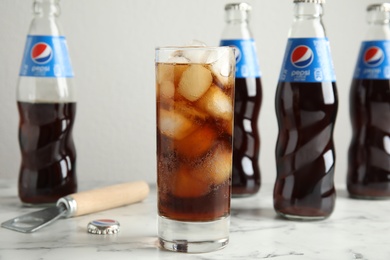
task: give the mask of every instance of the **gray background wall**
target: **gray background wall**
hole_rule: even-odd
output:
[[[217,46],[224,26],[224,5],[231,1],[221,0],[113,0],[63,0],[60,20],[67,39],[75,74],[74,83],[77,88],[78,99],[77,116],[74,133],[78,156],[78,177],[80,182],[91,180],[116,181],[145,180],[155,183],[155,111],[154,50],[155,46],[185,44],[195,39]],[[260,163],[263,181],[272,184],[276,175],[274,153],[277,131],[277,124],[274,109],[274,96],[286,42],[287,33],[292,21],[293,0],[247,0],[253,7],[251,25],[257,45],[261,69],[264,96],[259,123],[262,138]],[[32,0],[0,0],[0,178],[17,179],[20,159],[17,137],[18,117],[15,99],[15,91],[26,35],[32,16]],[[366,0],[328,0],[324,7],[325,13],[323,19],[331,45],[337,80],[339,99],[339,110],[335,132],[336,154],[336,183],[344,184],[347,162],[347,151],[351,135],[348,107],[348,96],[352,74],[360,45],[366,30],[366,6],[378,1]]]

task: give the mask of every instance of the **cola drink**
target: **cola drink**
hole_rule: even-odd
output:
[[[350,93],[350,114],[353,134],[349,149],[348,157],[347,189],[352,197],[367,199],[373,199],[390,198],[390,36],[390,29],[388,23],[388,18],[390,14],[390,3],[381,3],[367,6],[369,28],[365,39],[362,43],[351,86]]]
[[[233,153],[232,190],[232,197],[238,197],[247,196],[255,194],[259,191],[261,183],[261,174],[259,165],[260,143],[260,136],[258,128],[258,121],[262,100],[262,92],[261,75],[254,38],[253,37],[249,25],[251,6],[246,3],[230,3],[225,6],[226,18],[226,25],[222,35],[221,46],[235,46],[236,54],[235,105],[234,112],[234,130]]]
[[[278,117],[279,126],[284,125],[279,133],[276,151],[277,165],[277,179],[274,191],[274,206],[276,211],[285,217],[292,218],[313,219],[326,217],[333,211],[335,198],[335,191],[333,182],[335,158],[334,147],[332,137],[337,107],[334,102],[329,104],[324,103],[325,97],[323,89],[335,97],[336,89],[335,83],[302,83],[280,82],[276,94],[279,98],[276,104],[276,113],[280,115],[289,113],[287,117]],[[286,111],[288,107],[291,111]],[[291,107],[292,103],[295,109]]]
[[[19,141],[21,150],[22,158],[19,181],[19,195],[23,202],[32,204],[41,203],[51,203],[58,200],[58,198],[66,194],[70,194],[75,192],[75,175],[76,177],[75,164],[76,156],[72,133],[76,108],[76,103],[40,103],[18,102],[18,108],[20,117],[19,130]]]
[[[333,140],[333,132],[337,112],[338,102],[335,78],[328,40],[325,35],[321,20],[322,12],[322,1],[308,1],[295,0],[294,14],[295,19],[290,32],[275,98],[276,108],[279,130],[276,148],[276,155],[277,177],[274,189],[274,208],[279,215],[289,219],[313,220],[326,218],[332,213],[336,197],[334,185],[335,155]]]
[[[224,202],[231,192],[232,138],[233,88],[235,82],[219,83],[210,65],[158,63],[156,68],[158,81],[157,89],[158,93],[157,100],[157,160],[158,164],[159,214],[167,218],[183,221],[202,221],[213,220],[229,214],[230,204]],[[191,91],[195,84],[190,82],[194,77],[198,77],[197,82],[205,82],[206,93],[199,92],[199,97]],[[175,73],[173,77],[167,76],[169,71]],[[188,89],[185,87],[188,81]]]
[[[24,204],[46,204],[55,203],[59,198],[75,192],[77,188],[76,169],[76,152],[72,134],[76,109],[75,93],[72,84],[73,72],[69,56],[65,37],[61,32],[57,18],[60,12],[59,0],[36,0],[33,5],[34,17],[27,38],[19,76],[17,91],[17,103],[19,114],[19,142],[21,154],[21,162],[18,185],[19,197]]]
[[[232,182],[232,197],[238,197],[256,194],[259,191],[261,183],[261,174],[259,165],[260,143],[260,137],[257,124],[260,112],[262,91],[261,79],[259,77],[255,78],[236,78],[235,84],[236,88],[235,92],[234,123],[233,159]],[[250,90],[255,90],[256,95],[251,94]]]

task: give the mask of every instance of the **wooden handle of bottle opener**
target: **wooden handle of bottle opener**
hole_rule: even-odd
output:
[[[146,198],[149,192],[149,187],[147,183],[143,181],[138,181],[136,182],[132,182],[114,185],[94,190],[86,191],[73,194],[69,195],[75,202],[76,209],[72,216],[79,216],[109,209],[123,206],[131,204],[137,202],[141,201]]]

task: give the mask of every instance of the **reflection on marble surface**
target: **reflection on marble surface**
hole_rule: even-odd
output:
[[[0,260],[17,259],[46,260],[73,259],[103,259],[197,259],[201,260],[214,259],[260,259],[295,260],[390,260],[390,201],[366,201],[350,199],[344,189],[338,189],[336,207],[331,217],[323,221],[307,222],[290,221],[277,217],[272,207],[272,184],[263,184],[259,194],[253,197],[232,199],[230,243],[225,249],[206,254],[188,254],[169,252],[159,249],[156,235],[157,231],[156,194],[154,187],[145,202],[71,219],[61,219],[50,226],[31,234],[24,234],[0,228]],[[0,223],[16,216],[30,212],[36,209],[22,207],[17,197],[16,182],[0,180]],[[100,218],[109,218],[118,220],[122,224],[119,234],[101,236],[86,233],[88,221]],[[103,186],[101,182],[96,187]]]

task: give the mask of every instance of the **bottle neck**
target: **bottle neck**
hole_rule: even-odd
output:
[[[60,13],[60,9],[59,0],[35,0],[33,6],[34,19],[31,24],[29,32],[30,35],[52,35],[57,36],[61,35],[61,30],[60,30],[57,17],[59,17]]]
[[[325,30],[322,21],[323,9],[321,4],[315,3],[296,3],[294,7],[294,20],[289,32],[289,38],[321,38],[325,37]]]
[[[35,17],[44,17],[59,16],[60,14],[60,9],[59,0],[35,0],[33,4],[33,10]]]
[[[226,25],[222,34],[222,39],[248,39],[252,38],[252,35],[249,26],[249,19],[250,19],[248,11],[238,10],[228,10],[225,17],[226,21]]]
[[[372,10],[367,12],[367,20],[369,27],[365,37],[365,40],[390,40],[390,12],[386,12],[378,10]]]

